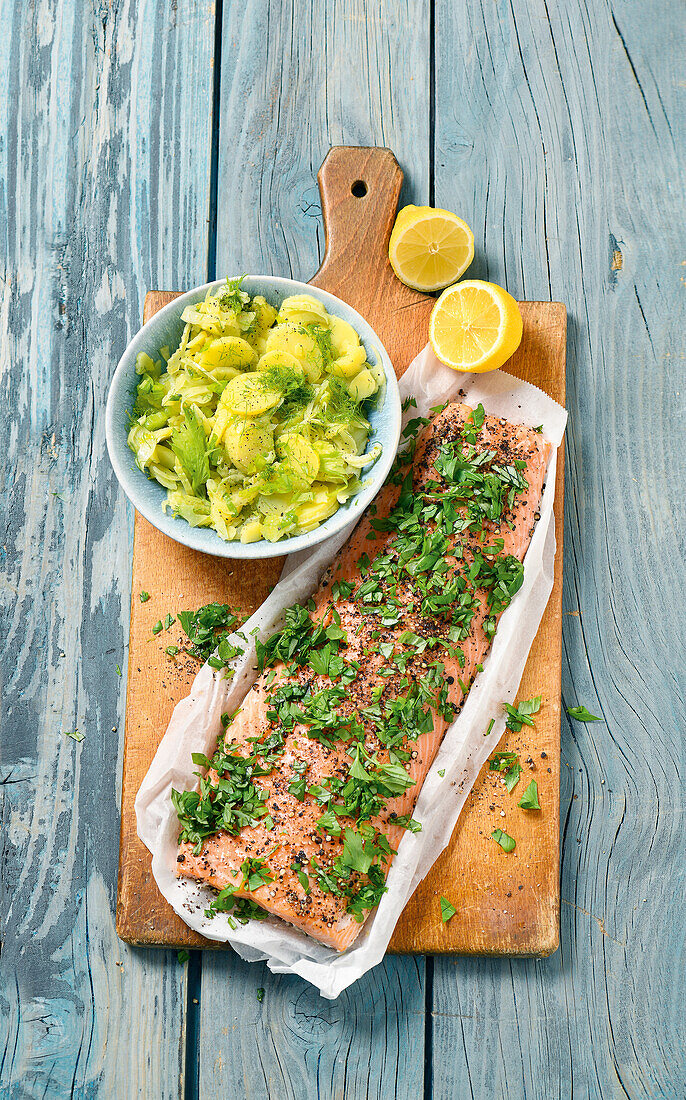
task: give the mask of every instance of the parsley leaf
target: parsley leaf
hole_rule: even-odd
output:
[[[237,616],[228,606],[214,602],[198,609],[194,612],[182,611],[178,613],[178,619],[190,642],[187,651],[194,657],[203,662],[208,661],[219,646],[218,656],[220,660],[219,667],[223,667],[224,662],[239,654],[238,648],[231,645],[227,639],[234,630],[239,621]]]
[[[442,922],[447,923],[457,912],[456,908],[450,903],[446,897],[442,896],[440,898],[440,905]]]
[[[85,739],[85,735],[78,730],[74,730],[72,731],[65,731],[64,735],[79,743]]]
[[[491,833],[491,838],[498,843],[505,852],[508,853],[512,852],[516,848],[516,843],[514,839],[502,830],[498,828]]]
[[[190,959],[190,954],[188,950],[184,948],[177,952],[177,959],[180,964],[186,963]]]
[[[579,705],[580,706],[566,708],[569,715],[576,720],[582,722],[603,721],[603,719],[593,715],[589,712],[585,706]]]
[[[184,405],[183,410],[185,425],[173,431],[169,442],[171,449],[178,459],[190,481],[194,493],[204,495],[204,489],[205,483],[209,477],[209,463],[207,451],[207,439],[204,428],[194,408]]]
[[[538,810],[541,808],[538,800],[538,791],[536,781],[532,780],[518,803],[519,807],[529,810]]]
[[[151,598],[149,593],[146,591],[141,591],[139,595],[140,602],[143,603],[147,602]]]
[[[528,700],[523,700],[513,706],[509,704],[504,704],[504,708],[508,715],[506,726],[515,732],[519,732],[524,724],[533,728],[534,722],[530,715],[537,713],[540,709],[542,697],[538,696]]]
[[[489,762],[489,770],[496,771],[502,773],[507,790],[511,792],[517,784],[522,770],[516,752],[496,752]]]

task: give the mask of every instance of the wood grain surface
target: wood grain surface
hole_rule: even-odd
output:
[[[2,730],[0,749],[1,885],[0,1096],[14,1100],[65,1097],[178,1097],[185,1063],[187,974],[172,952],[144,953],[128,950],[116,936],[114,914],[130,577],[130,515],[106,456],[104,410],[109,380],[122,349],[139,326],[144,291],[151,285],[191,285],[203,281],[207,253],[212,87],[213,21],[205,5],[178,0],[172,22],[165,6],[50,2],[2,6],[0,48],[0,352],[2,396]],[[183,197],[183,226],[170,196]],[[85,736],[80,744],[63,734],[76,728]]]
[[[463,1100],[682,1100],[686,1093],[683,960],[684,616],[683,430],[684,206],[683,8],[669,0],[511,0],[509,4],[440,0],[312,0],[308,4],[193,0],[87,3],[80,0],[0,1],[0,384],[2,388],[2,727],[0,753],[0,1096],[5,1100],[179,1098]],[[470,274],[504,283],[518,299],[560,299],[569,306],[563,668],[563,702],[584,703],[604,720],[586,727],[562,717],[562,915],[560,949],[548,959],[390,957],[331,1005],[297,979],[279,977],[224,952],[193,952],[185,965],[171,952],[132,949],[115,938],[114,911],[133,518],[107,464],[103,435],[104,396],[114,365],[140,320],[145,289],[196,285],[215,275],[259,270],[307,279],[322,261],[323,235],[316,172],[332,144],[391,146],[406,172],[401,200],[453,208],[473,226],[478,246]],[[60,734],[77,725],[87,736],[79,746]]]
[[[563,463],[560,452],[555,508],[558,542],[554,589],[525,672],[525,695],[542,694],[545,700],[534,730],[528,727],[506,740],[525,762],[523,777],[536,777],[543,809],[535,814],[516,809],[516,800],[485,765],[448,849],[417,891],[392,938],[389,951],[399,953],[471,953],[545,955],[557,948],[559,927],[559,807]],[[217,600],[240,610],[247,619],[279,577],[282,561],[225,561],[202,555],[166,538],[137,514],[135,520],[125,747],[124,751],[117,923],[118,935],[137,945],[218,946],[189,929],[160,895],[150,873],[150,858],[137,835],[134,800],[175,704],[188,693],[195,662],[166,655],[167,645],[184,645],[180,627],[153,636],[151,626],[168,615]],[[409,290],[395,278],[388,261],[388,244],[403,176],[390,150],[337,147],[328,153],[319,174],[326,242],[325,258],[313,282],[359,308],[381,337],[400,376],[425,343],[432,298]],[[521,303],[524,326],[523,342],[507,368],[564,402],[565,380],[566,312],[559,303]],[[508,858],[489,836],[498,827],[513,828],[518,847]],[[174,292],[152,292],[146,296],[144,321],[175,296]],[[447,925],[441,920],[440,895],[448,895],[459,912]],[[140,592],[147,591],[152,598],[142,604]]]

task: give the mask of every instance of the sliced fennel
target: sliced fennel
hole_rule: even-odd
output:
[[[249,297],[238,280],[230,281],[216,293],[183,311],[185,326],[178,349],[161,348],[157,361],[142,352],[135,365],[140,378],[127,441],[139,467],[168,491],[163,506],[195,527],[212,527],[224,540],[273,541],[314,530],[361,488],[363,471],[379,457],[380,447],[367,448],[370,429],[363,403],[383,396],[385,377],[380,366],[370,364],[356,332],[348,323],[328,313],[322,303],[306,294],[286,297],[278,311],[261,296]]]

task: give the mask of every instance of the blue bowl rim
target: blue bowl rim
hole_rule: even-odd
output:
[[[312,285],[278,276],[253,274],[246,277],[246,284],[262,284],[283,298],[296,293],[309,294],[325,304],[328,311],[349,321],[356,329],[368,351],[373,350],[383,366],[386,379],[383,409],[388,416],[393,440],[384,450],[369,472],[370,484],[364,487],[315,530],[272,543],[264,539],[251,543],[226,542],[211,528],[193,528],[183,519],[150,504],[143,496],[143,479],[147,485],[151,481],[136,465],[118,423],[122,393],[139,351],[149,351],[148,334],[164,317],[179,315],[186,306],[203,299],[208,291],[213,291],[224,285],[225,279],[215,280],[188,290],[159,310],[132,338],[121,357],[111,379],[106,408],[105,431],[109,457],[119,483],[136,510],[163,534],[192,549],[215,556],[232,559],[255,560],[267,559],[313,548],[359,518],[382,487],[396,454],[400,437],[402,412],[397,380],[390,357],[374,329],[358,311],[331,293]]]

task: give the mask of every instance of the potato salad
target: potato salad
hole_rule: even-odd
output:
[[[380,455],[379,446],[367,450],[370,427],[364,404],[376,400],[385,380],[382,367],[368,363],[366,351],[351,324],[328,313],[322,302],[304,293],[285,298],[278,309],[261,296],[249,296],[238,278],[183,311],[184,330],[178,349],[161,348],[157,359],[140,353],[135,367],[141,379],[127,439],[139,467],[168,490],[163,506],[195,527],[212,527],[223,540],[273,541],[314,530],[360,489],[364,472]]]

